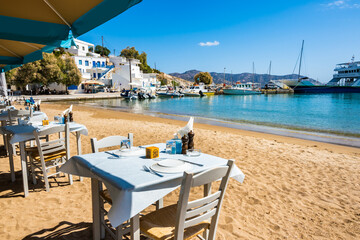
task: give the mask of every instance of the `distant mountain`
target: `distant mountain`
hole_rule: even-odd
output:
[[[225,73],[225,75],[226,83],[229,84],[234,83],[238,81],[245,82],[253,82],[260,83],[262,87],[263,86],[269,82],[270,78],[269,74],[257,74],[253,75],[252,73],[247,73],[233,74]],[[201,71],[195,70],[190,70],[183,73],[170,73],[169,75],[187,80],[192,82],[194,81],[193,79],[196,74],[200,72]],[[213,78],[213,82],[216,84],[223,83],[224,81],[224,73],[222,73],[210,72],[210,73]],[[288,79],[298,79],[298,75],[296,74],[290,74],[286,75],[271,75],[271,79],[271,80]],[[315,80],[310,78],[309,81],[315,84],[321,84],[321,83]],[[306,76],[302,76],[300,77],[304,77]]]

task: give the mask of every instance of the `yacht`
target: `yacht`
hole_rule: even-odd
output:
[[[228,88],[224,88],[223,91],[225,95],[246,95],[261,94],[260,88],[258,83],[247,82],[247,83],[236,82],[236,84],[235,85]]]

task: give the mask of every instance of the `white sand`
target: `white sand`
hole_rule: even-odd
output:
[[[217,234],[218,239],[360,239],[360,149],[339,146],[291,138],[199,124],[195,124],[195,141],[196,147],[207,153],[230,159],[235,159],[238,167],[247,175],[243,185],[231,179],[224,202]],[[53,179],[50,193],[46,193],[42,182],[35,186],[29,183],[30,193],[28,198],[22,198],[22,185],[19,156],[15,160],[17,181],[11,184],[8,159],[3,156],[0,160],[0,239],[91,239],[91,206],[90,183],[88,178],[81,182],[76,181],[71,187],[67,183],[67,178]],[[115,111],[74,106],[74,121],[87,125],[90,136],[82,138],[83,153],[90,153],[90,138],[95,137],[99,139],[111,135],[125,135],[129,132],[133,132],[135,145],[151,144],[168,140],[172,135],[184,122]],[[51,118],[64,110],[67,106],[43,104],[42,110]],[[178,197],[178,190],[165,198],[165,204],[174,204]],[[72,153],[76,153],[75,140],[73,136],[72,141]]]

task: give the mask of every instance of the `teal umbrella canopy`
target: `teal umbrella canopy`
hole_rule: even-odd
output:
[[[23,64],[41,59],[43,52],[52,52],[55,48],[60,47],[68,48],[74,44],[73,37],[77,37],[87,32],[111,19],[125,11],[129,8],[141,2],[143,0],[40,0],[0,0],[0,67],[1,71],[6,71]]]

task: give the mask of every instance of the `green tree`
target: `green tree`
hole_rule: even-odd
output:
[[[213,79],[209,72],[201,72],[197,73],[194,77],[194,82],[197,83],[203,82],[203,83],[207,85],[211,84]]]
[[[64,55],[58,59],[58,65],[61,73],[60,74],[60,78],[59,82],[65,85],[67,91],[67,88],[71,85],[79,85],[81,81],[81,73],[77,67],[74,58],[66,54]]]
[[[59,82],[59,80],[61,76],[61,70],[58,64],[59,58],[61,58],[61,56],[57,57],[53,54],[45,53],[43,53],[43,59],[39,61],[38,73],[37,78],[32,81],[32,83],[38,83],[42,84],[46,86],[50,84],[55,82]]]
[[[6,72],[6,75],[7,81],[10,85],[11,84],[24,88],[26,85],[37,81],[37,80],[40,76],[39,71],[40,65],[39,61],[35,61],[37,62],[33,62],[25,64],[18,68],[10,70],[11,71]]]
[[[62,83],[67,87],[71,85],[79,85],[81,78],[81,74],[75,63],[75,62],[71,55],[65,52],[62,54],[56,51],[56,55],[54,54],[43,53],[43,59],[41,60],[25,64],[18,68],[6,72],[6,78],[8,83],[24,88],[27,84],[36,83],[47,86],[52,83]]]
[[[111,52],[108,48],[100,46],[101,45],[96,45],[95,49],[95,53],[101,54],[103,56],[108,56],[110,53]]]
[[[130,59],[138,59],[140,62],[139,68],[145,73],[152,73],[154,72],[152,68],[147,64],[147,54],[144,52],[143,51],[140,55],[139,52],[134,48],[136,47],[127,47],[121,51],[120,56]]]

